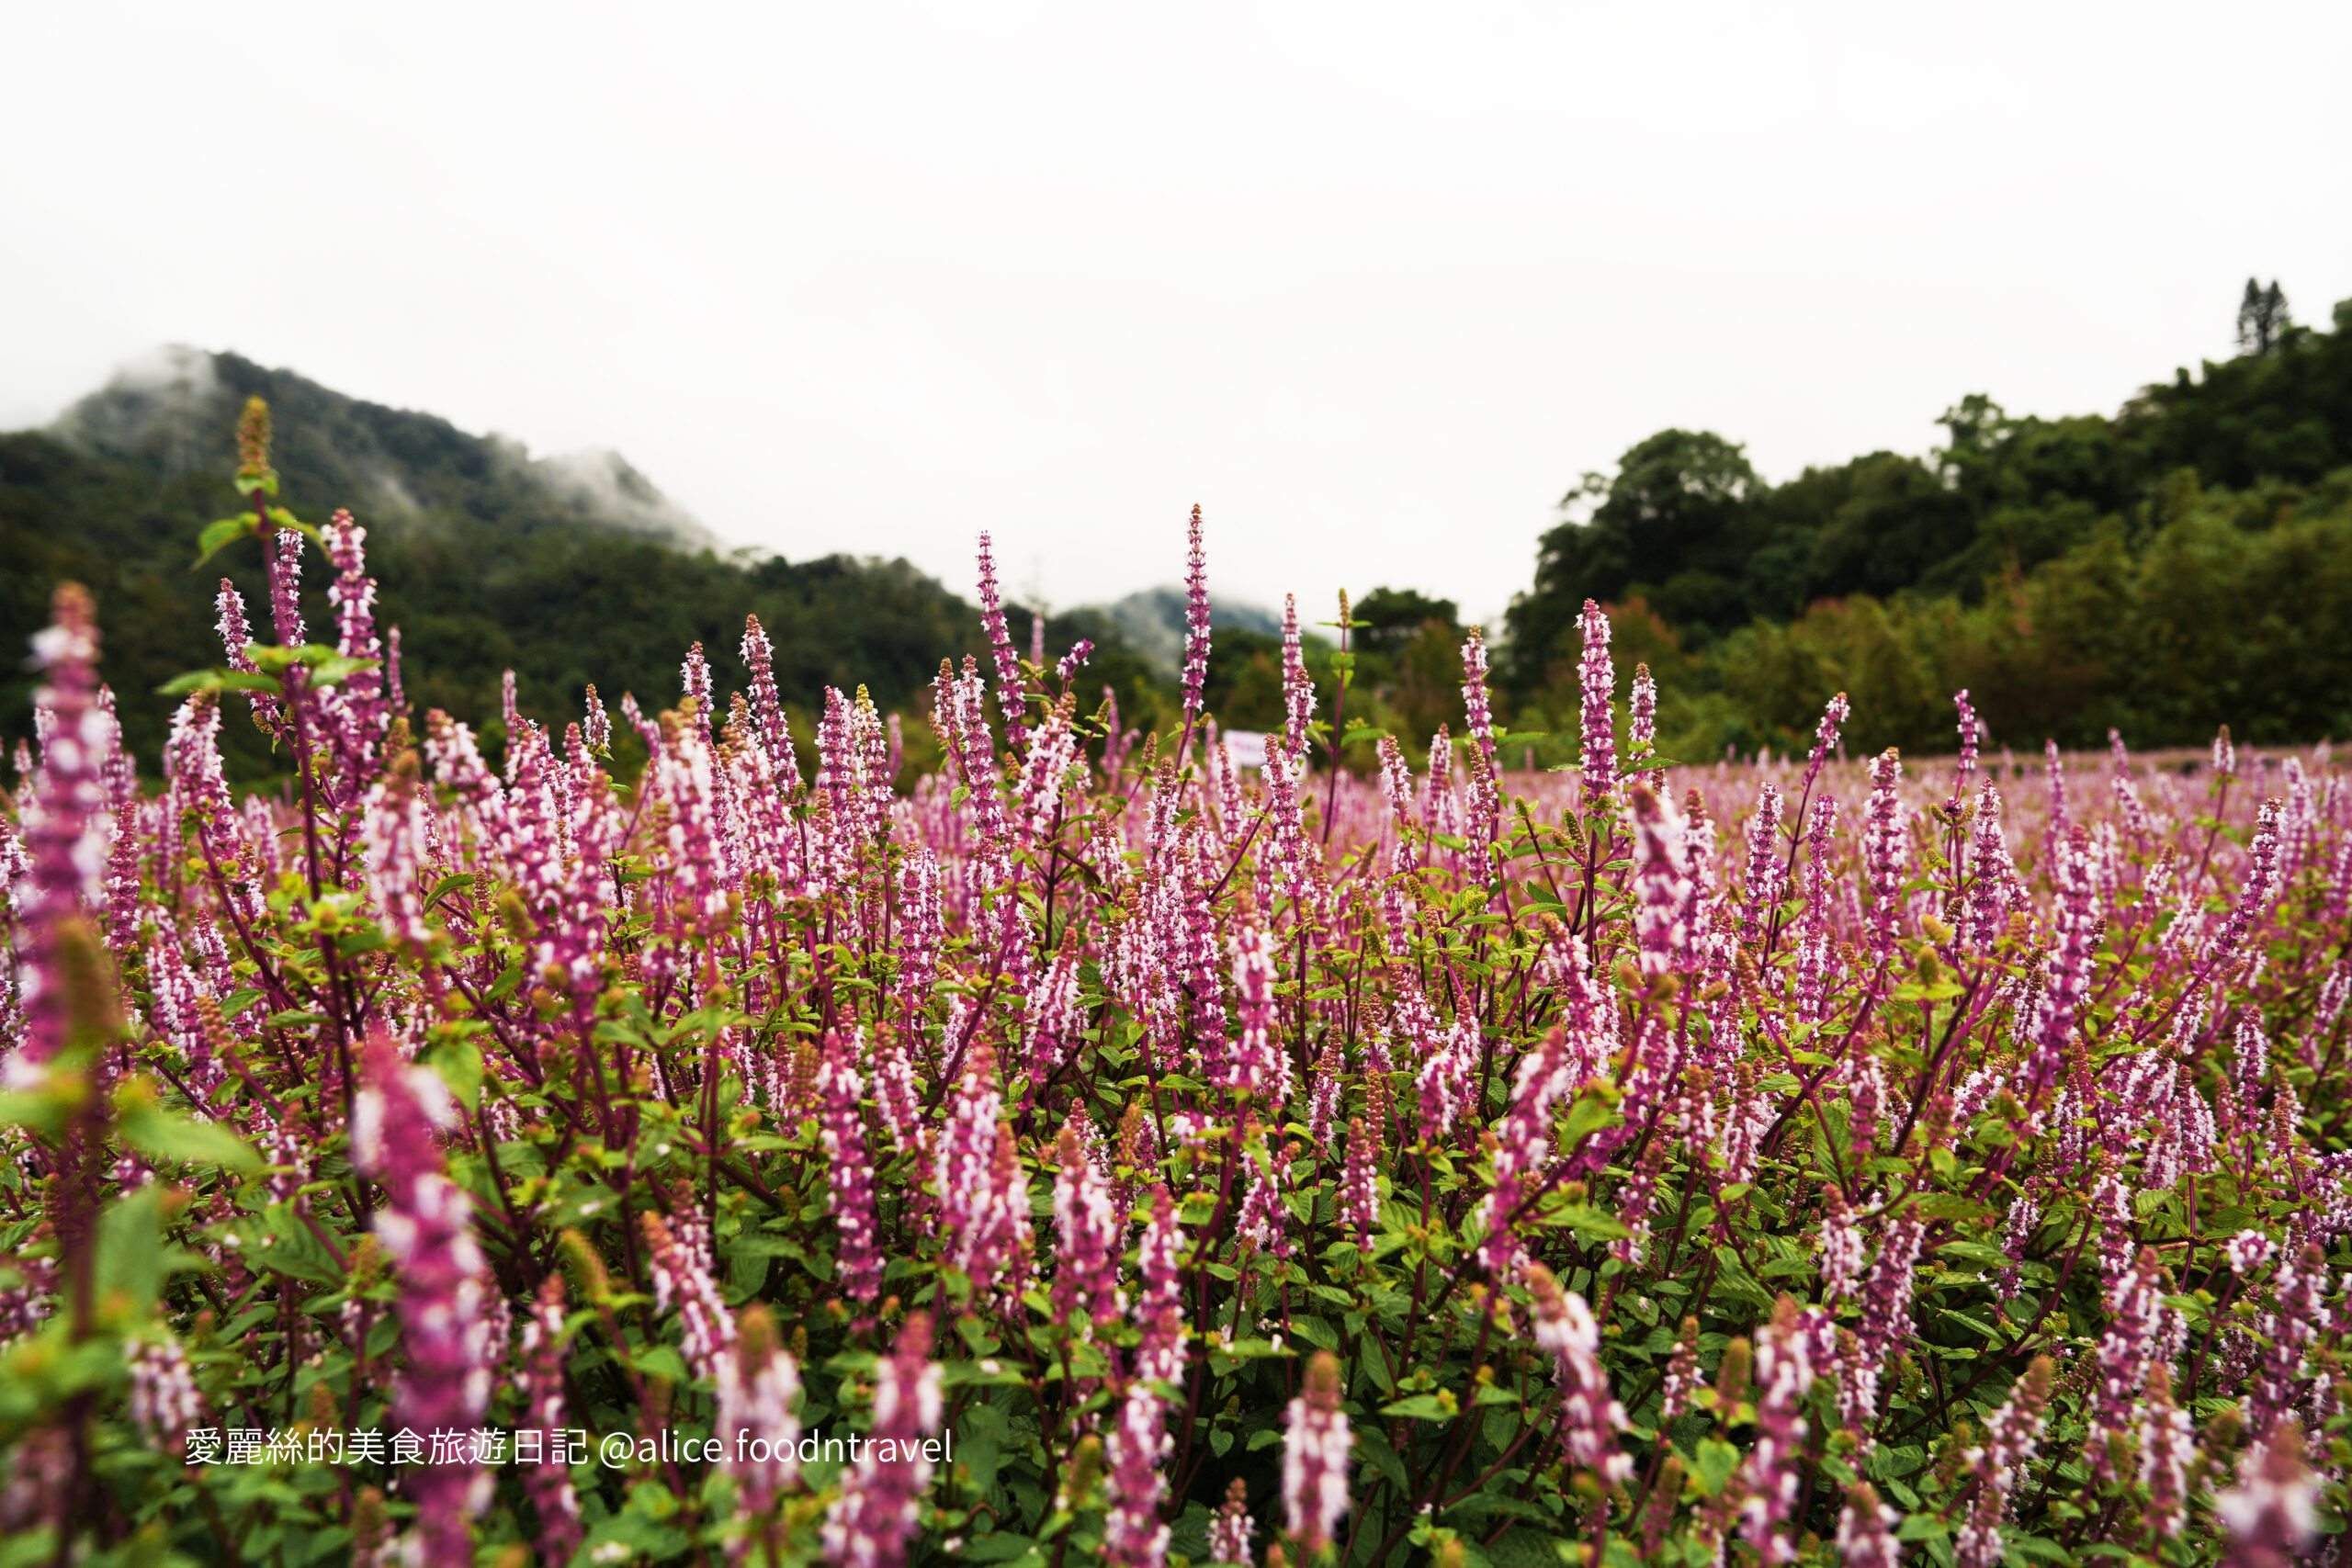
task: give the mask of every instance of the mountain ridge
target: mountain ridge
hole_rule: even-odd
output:
[[[249,396],[262,396],[277,412],[288,464],[308,471],[345,507],[376,513],[378,521],[413,521],[440,508],[472,505],[471,491],[486,486],[523,491],[565,520],[661,540],[688,550],[719,547],[719,539],[614,449],[592,448],[533,457],[525,443],[495,432],[475,434],[434,413],[391,407],[335,390],[288,369],[266,367],[239,355],[173,344],[119,367],[106,384],[79,399],[46,428],[54,438],[95,456],[153,469],[168,479],[209,464],[232,439],[238,412]]]

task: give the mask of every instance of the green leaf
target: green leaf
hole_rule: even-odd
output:
[[[1741,1457],[1739,1450],[1729,1443],[1712,1438],[1700,1439],[1694,1458],[1696,1476],[1703,1495],[1711,1497],[1719,1495],[1739,1464]]]
[[[630,1359],[635,1369],[643,1374],[664,1378],[677,1383],[691,1382],[691,1373],[677,1349],[666,1344],[658,1344],[637,1351]]]
[[[1579,1238],[1589,1242],[1623,1239],[1631,1235],[1631,1231],[1618,1219],[1600,1209],[1585,1204],[1570,1204],[1550,1212],[1546,1217],[1567,1225]]]
[[[96,1284],[101,1300],[118,1291],[129,1297],[132,1321],[146,1319],[160,1296],[168,1254],[163,1244],[162,1186],[150,1182],[121,1201],[108,1206],[99,1219]]]
[[[220,519],[207,525],[199,536],[199,555],[189,570],[193,571],[201,568],[213,555],[238,538],[250,536],[256,531],[257,520],[250,514]]]
[[[134,1078],[127,1081],[116,1095],[118,1127],[124,1140],[157,1162],[217,1165],[242,1174],[263,1169],[261,1157],[241,1138],[220,1124],[198,1122],[164,1110],[148,1080]]]
[[[426,1061],[439,1074],[457,1103],[469,1113],[477,1108],[483,1077],[483,1066],[481,1053],[469,1040],[445,1041],[433,1047]]]
[[[247,1243],[242,1253],[246,1264],[332,1288],[342,1286],[346,1275],[289,1202],[269,1204],[260,1217],[266,1233],[257,1236],[245,1227],[239,1227]]]
[[[1291,1329],[1319,1349],[1337,1352],[1340,1346],[1340,1338],[1336,1330],[1327,1322],[1318,1316],[1308,1314],[1293,1314],[1289,1325]]]
[[[1365,1426],[1358,1426],[1353,1433],[1355,1452],[1369,1465],[1390,1481],[1400,1494],[1408,1494],[1410,1490],[1404,1464],[1385,1435]]]
[[[156,688],[157,694],[168,696],[184,696],[201,691],[244,691],[275,694],[280,691],[279,682],[264,674],[215,668],[185,673]]]
[[[2000,1248],[1983,1243],[1961,1240],[1945,1244],[1937,1248],[1938,1254],[1996,1269],[2008,1267],[2012,1260]]]
[[[336,941],[336,950],[341,956],[347,958],[390,947],[390,941],[379,929],[371,924],[345,931]]]
[[[1574,1103],[1560,1129],[1559,1137],[1564,1146],[1572,1146],[1592,1133],[1617,1124],[1621,1119],[1616,1108],[1617,1092],[1604,1085],[1588,1085]]]
[[[1456,1412],[1451,1409],[1435,1395],[1425,1393],[1413,1395],[1383,1406],[1379,1413],[1385,1416],[1400,1416],[1417,1419],[1449,1420]]]
[[[330,687],[345,682],[353,675],[379,666],[379,660],[348,657],[338,654],[313,663],[310,684],[314,688]]]

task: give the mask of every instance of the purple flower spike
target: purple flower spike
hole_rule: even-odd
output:
[[[1587,809],[1595,809],[1611,797],[1617,785],[1612,705],[1615,683],[1613,664],[1609,652],[1611,628],[1608,616],[1592,600],[1586,601],[1578,622],[1583,641],[1580,667],[1583,789]]]
[[[1133,1375],[1137,1380],[1174,1384],[1182,1378],[1185,1360],[1184,1312],[1180,1269],[1182,1240],[1174,1202],[1164,1184],[1155,1184],[1152,1195],[1152,1216],[1144,1232],[1137,1260],[1141,1289],[1136,1306],[1143,1334],[1134,1354]]]
[[[1786,861],[1781,857],[1779,835],[1785,804],[1781,790],[1769,781],[1759,784],[1757,808],[1750,818],[1746,833],[1747,854],[1741,935],[1752,941],[1761,935],[1774,910],[1786,898]]]
[[[1801,799],[1809,794],[1828,757],[1838,745],[1841,727],[1851,712],[1846,693],[1840,692],[1828,700],[1817,727],[1815,745],[1808,755],[1807,765],[1798,794]]]
[[[345,511],[336,511],[324,532],[326,553],[339,573],[327,593],[337,615],[337,652],[345,657],[377,662],[378,667],[354,671],[334,693],[327,708],[333,724],[337,762],[346,790],[356,791],[374,774],[380,743],[391,715],[384,695],[383,648],[377,635],[374,615],[376,582],[366,575],[364,543],[368,533]]]
[[[134,1345],[128,1354],[131,1382],[129,1404],[133,1420],[157,1450],[177,1455],[185,1452],[187,1430],[202,1420],[203,1404],[189,1363],[178,1341],[167,1337]]]
[[[1599,1362],[1600,1328],[1582,1295],[1564,1289],[1544,1265],[1530,1262],[1524,1277],[1533,1298],[1533,1334],[1539,1347],[1553,1355],[1555,1377],[1563,1393],[1559,1422],[1568,1461],[1596,1472],[1605,1485],[1615,1486],[1631,1474],[1632,1460],[1618,1445],[1616,1434],[1629,1426],[1623,1408],[1611,1394],[1605,1371]]]
[[[1117,1316],[1125,1311],[1124,1295],[1116,1283],[1122,1226],[1114,1214],[1107,1184],[1093,1159],[1082,1117],[1066,1124],[1058,1136],[1054,1205],[1059,1247],[1052,1293],[1056,1323],[1074,1326],[1081,1337],[1091,1337],[1096,1318]]]
[[[1291,751],[1304,753],[1317,696],[1306,665],[1295,595],[1286,595],[1283,629],[1283,680],[1284,705],[1284,741]]]
[[[2214,1510],[2231,1536],[2228,1568],[2282,1568],[2300,1560],[2317,1531],[2319,1480],[2311,1473],[2303,1457],[2304,1443],[2300,1424],[2290,1419],[2266,1439],[2258,1439],[2241,1461],[2242,1481],[2214,1497]]]
[[[1900,921],[1902,877],[1910,846],[1900,819],[1898,792],[1902,771],[1898,753],[1891,747],[1870,762],[1871,788],[1862,836],[1865,870],[1870,897],[1869,934],[1871,950],[1883,959],[1892,953]]]
[[[66,1045],[69,1021],[60,967],[62,927],[78,914],[96,906],[106,860],[104,764],[108,722],[95,702],[98,637],[90,599],[78,583],[62,585],[52,597],[52,624],[33,638],[35,660],[44,677],[34,701],[41,716],[42,757],[37,788],[20,824],[29,864],[29,886],[18,892],[17,995],[23,1015],[23,1034],[0,1077],[12,1084],[25,1081]]]
[[[1377,1142],[1360,1117],[1349,1121],[1345,1171],[1340,1197],[1341,1221],[1353,1231],[1360,1251],[1369,1253],[1377,1225],[1377,1193],[1374,1163]]]
[[[267,541],[269,552],[269,578],[274,627],[280,647],[297,647],[306,642],[305,626],[300,611],[301,533],[294,528],[277,527]]]
[[[1490,874],[1494,846],[1501,837],[1502,793],[1497,764],[1497,742],[1488,688],[1488,662],[1481,628],[1472,626],[1461,649],[1464,671],[1462,689],[1465,706],[1465,724],[1472,744],[1470,761],[1471,786],[1468,811],[1473,852],[1480,858],[1480,874]]]
[[[218,626],[229,669],[244,674],[260,672],[249,650],[254,641],[242,599],[230,579],[222,578],[217,597]],[[266,734],[277,735],[284,723],[277,696],[268,693],[249,691],[246,694],[256,725]]]
[[[2140,1480],[2148,1495],[2143,1516],[2152,1538],[2162,1541],[2178,1529],[2185,1516],[2188,1488],[2188,1465],[2195,1456],[2195,1436],[2190,1416],[2174,1404],[2169,1367],[2160,1362],[2149,1368],[2146,1393],[2138,1427],[2141,1457]]]
[[[1289,1055],[1273,1037],[1274,1011],[1272,990],[1275,976],[1275,949],[1272,935],[1254,924],[1244,923],[1233,937],[1234,972],[1239,1034],[1227,1048],[1227,1063],[1221,1081],[1226,1088],[1250,1094],[1277,1110],[1288,1100],[1291,1085]]]
[[[2162,1283],[2154,1251],[2143,1247],[2132,1270],[2110,1288],[2109,1323],[2098,1350],[2099,1375],[2087,1421],[2085,1460],[2095,1476],[2104,1481],[2113,1474],[2109,1438],[2125,1434],[2132,1404],[2146,1380],[2170,1309],[2162,1303]]]
[[[877,1249],[874,1168],[861,1101],[865,1088],[851,1043],[837,1031],[826,1034],[816,1084],[820,1100],[820,1132],[826,1147],[838,1243],[837,1269],[844,1293],[862,1302],[872,1302],[879,1293],[883,1261]]]
[[[1128,1387],[1105,1445],[1113,1505],[1104,1521],[1104,1560],[1124,1568],[1159,1568],[1165,1561],[1170,1531],[1159,1517],[1166,1490],[1165,1470],[1174,1446],[1166,1428],[1162,1400],[1148,1384],[1138,1382]]]
[[[1955,763],[1953,786],[1949,805],[1955,811],[1973,784],[1978,763],[1981,726],[1966,688],[1954,694],[1953,701],[1958,714],[1959,750]]]
[[[2009,1495],[2039,1445],[2051,1396],[2054,1363],[2045,1356],[2037,1358],[2000,1407],[1987,1420],[1984,1442],[1966,1450],[1963,1459],[1977,1483],[1971,1511],[1954,1540],[1954,1557],[1959,1568],[1993,1568],[2003,1560],[2004,1548],[1998,1528],[2007,1511]]]
[[[1781,1528],[1794,1513],[1807,1426],[1800,1412],[1814,1378],[1806,1325],[1791,1297],[1781,1296],[1773,1317],[1755,1337],[1754,1375],[1757,1439],[1745,1466],[1746,1497],[1741,1508],[1742,1534],[1768,1567],[1794,1561],[1796,1551]]]
[[[516,1379],[525,1401],[526,1424],[545,1432],[568,1427],[564,1376],[567,1348],[564,1341],[565,1292],[562,1275],[551,1272],[542,1286],[521,1334],[526,1371]],[[567,1562],[582,1540],[580,1510],[567,1463],[551,1456],[528,1468],[523,1479],[538,1516],[540,1559],[545,1562]]]
[[[931,1485],[933,1461],[924,1456],[921,1439],[938,1431],[942,1419],[941,1369],[929,1361],[933,1336],[930,1314],[919,1311],[909,1314],[892,1352],[876,1366],[872,1425],[859,1459],[843,1482],[842,1493],[826,1516],[821,1532],[825,1560],[836,1568],[901,1568],[907,1558],[907,1540],[918,1520],[920,1502]]]
[[[1629,706],[1629,753],[1637,761],[1649,759],[1656,751],[1656,720],[1657,688],[1647,664],[1637,663]]]
[[[1303,1559],[1312,1558],[1330,1540],[1332,1530],[1348,1506],[1347,1471],[1350,1445],[1348,1419],[1340,1408],[1342,1395],[1340,1364],[1329,1351],[1317,1351],[1309,1361],[1304,1393],[1289,1402],[1283,1472],[1288,1529]]]
[[[715,1436],[724,1446],[722,1466],[739,1483],[739,1512],[763,1521],[771,1512],[779,1495],[799,1474],[796,1445],[801,1427],[797,1406],[801,1386],[794,1359],[779,1346],[775,1324],[765,1306],[753,1304],[738,1323],[737,1348],[719,1382]],[[763,1459],[753,1443],[764,1438],[769,1454]]]
[[[1017,751],[1023,748],[1026,689],[1005,615],[989,535],[985,531],[978,537],[978,592],[984,630],[989,642],[998,680],[999,706],[1006,726],[1007,744]]]
[[[1800,920],[1793,1001],[1799,1021],[1816,1021],[1822,1016],[1830,961],[1828,925],[1830,876],[1829,849],[1837,820],[1837,803],[1826,797],[1813,802],[1807,833],[1807,863],[1804,885],[1804,907]]]
[[[374,1228],[401,1281],[400,1310],[406,1364],[394,1398],[392,1420],[421,1436],[471,1432],[484,1416],[492,1369],[503,1356],[486,1311],[485,1264],[470,1232],[471,1201],[445,1173],[435,1131],[455,1122],[456,1110],[437,1073],[409,1065],[380,1025],[368,1032],[362,1051],[362,1089],[355,1102],[351,1128],[353,1162],[383,1189],[387,1202],[375,1214]],[[426,1568],[469,1568],[472,1562],[469,1519],[490,1501],[492,1477],[459,1444],[435,1445],[435,1461],[405,1472],[405,1483],[417,1504],[416,1560]]]
[[[773,643],[755,615],[748,615],[740,652],[752,677],[749,697],[756,740],[768,760],[771,772],[787,796],[797,795],[801,784],[798,764],[773,670]]]
[[[648,1248],[657,1311],[679,1310],[682,1325],[682,1348],[686,1362],[697,1378],[722,1382],[731,1370],[736,1328],[715,1280],[708,1232],[700,1216],[682,1211],[672,1220],[650,1210],[639,1215]]]
[[[1837,1559],[1848,1568],[1896,1568],[1902,1549],[1894,1532],[1902,1517],[1881,1502],[1876,1489],[1866,1482],[1857,1481],[1849,1487],[1847,1501],[1840,1514],[1836,1535]]]
[[[1246,1482],[1238,1475],[1230,1482],[1226,1500],[1212,1517],[1208,1529],[1208,1556],[1213,1562],[1248,1565],[1253,1562],[1251,1540],[1257,1527],[1248,1509]]]
[[[1188,530],[1187,577],[1187,627],[1182,681],[1182,707],[1185,716],[1184,745],[1180,747],[1180,759],[1187,748],[1194,723],[1202,708],[1206,667],[1211,649],[1210,605],[1206,583],[1201,507],[1196,503],[1192,509]]]
[[[1634,841],[1635,897],[1634,930],[1642,973],[1655,975],[1689,968],[1690,931],[1687,916],[1690,889],[1686,845],[1687,825],[1673,805],[1637,782],[1629,789],[1625,814]]]

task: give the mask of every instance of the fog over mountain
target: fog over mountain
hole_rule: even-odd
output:
[[[232,442],[236,416],[246,397],[260,394],[272,404],[281,431],[281,467],[296,468],[367,521],[416,521],[438,508],[477,512],[493,500],[502,513],[520,510],[522,526],[564,522],[607,528],[694,549],[718,547],[718,538],[616,452],[596,448],[535,458],[524,444],[495,434],[473,436],[435,414],[390,408],[338,392],[287,369],[267,369],[236,355],[171,344],[122,367],[105,386],[74,403],[49,428],[55,437],[93,456],[139,465],[166,479],[216,465]]]

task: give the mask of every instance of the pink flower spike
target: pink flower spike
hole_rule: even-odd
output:
[[[372,1224],[401,1282],[400,1311],[406,1363],[393,1400],[392,1421],[421,1434],[474,1429],[485,1415],[492,1370],[505,1354],[503,1334],[485,1309],[490,1291],[484,1260],[471,1235],[471,1200],[446,1174],[435,1131],[454,1122],[456,1111],[439,1076],[431,1068],[410,1066],[379,1024],[366,1036],[351,1126],[353,1163],[382,1188],[387,1198]],[[489,1502],[493,1477],[476,1460],[446,1453],[434,1462],[405,1472],[404,1483],[417,1502],[416,1558],[426,1568],[471,1568],[469,1518]]]
[[[1159,1517],[1167,1488],[1165,1471],[1173,1450],[1160,1398],[1147,1383],[1132,1382],[1120,1404],[1105,1446],[1113,1505],[1104,1520],[1104,1560],[1124,1568],[1158,1568],[1164,1562],[1170,1531]]]
[[[1123,1225],[1114,1214],[1107,1185],[1091,1155],[1090,1132],[1081,1116],[1064,1125],[1057,1142],[1054,1205],[1058,1247],[1052,1293],[1056,1323],[1074,1327],[1081,1337],[1091,1337],[1097,1318],[1115,1317],[1125,1311],[1124,1294],[1116,1282]]]
[[[909,1315],[891,1353],[876,1366],[871,1426],[862,1445],[864,1455],[842,1480],[842,1492],[826,1515],[821,1532],[825,1561],[835,1568],[903,1568],[921,1501],[930,1487],[934,1463],[924,1455],[921,1438],[938,1432],[943,1416],[942,1369],[929,1360],[933,1337],[931,1314],[919,1310]]]
[[[1184,740],[1179,750],[1180,759],[1188,748],[1194,721],[1200,712],[1207,662],[1211,649],[1210,605],[1206,584],[1202,530],[1202,508],[1196,503],[1193,508],[1188,527],[1186,638],[1182,680],[1182,709],[1185,715]]]
[[[1007,744],[1017,752],[1024,749],[1026,689],[1005,615],[989,535],[984,530],[978,537],[978,592],[984,630],[989,640],[998,678],[999,705],[1006,726]]]
[[[1347,1471],[1350,1454],[1349,1422],[1341,1408],[1340,1368],[1336,1357],[1328,1351],[1317,1351],[1308,1363],[1304,1393],[1289,1402],[1283,1471],[1288,1529],[1303,1559],[1310,1559],[1323,1548],[1348,1506]]]
[[[800,1382],[797,1364],[778,1343],[775,1324],[764,1305],[753,1304],[738,1320],[736,1351],[722,1369],[713,1435],[723,1445],[721,1466],[740,1485],[739,1512],[759,1522],[771,1513],[782,1490],[797,1478]]]
[[[565,1341],[565,1287],[561,1273],[552,1271],[543,1283],[523,1328],[521,1342],[526,1368],[516,1381],[525,1401],[525,1422],[542,1431],[560,1431],[569,1426],[563,1373],[569,1348]],[[568,1464],[556,1458],[544,1458],[526,1470],[524,1482],[539,1518],[538,1547],[542,1562],[568,1562],[582,1541],[581,1515]]]
[[[1586,809],[1595,809],[1613,796],[1617,784],[1612,708],[1615,682],[1614,668],[1609,651],[1611,629],[1609,618],[1592,600],[1586,601],[1579,619],[1583,646],[1579,667],[1582,707],[1582,773]]]
[[[67,924],[99,903],[99,881],[107,858],[103,765],[109,721],[96,705],[95,667],[99,639],[89,597],[79,585],[67,583],[52,596],[52,624],[32,639],[44,682],[33,694],[43,743],[37,786],[20,824],[30,877],[16,893],[17,998],[23,1016],[23,1033],[0,1073],[0,1080],[18,1088],[66,1045],[69,1024],[63,965]]]
[[[1595,1472],[1605,1486],[1616,1486],[1632,1473],[1632,1459],[1621,1450],[1615,1435],[1629,1426],[1623,1408],[1611,1394],[1606,1373],[1599,1362],[1600,1329],[1584,1297],[1562,1287],[1544,1264],[1529,1262],[1523,1279],[1533,1298],[1533,1332],[1537,1346],[1551,1354],[1562,1400],[1558,1419],[1568,1462]]]

